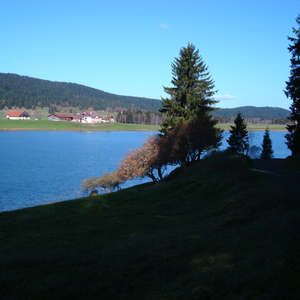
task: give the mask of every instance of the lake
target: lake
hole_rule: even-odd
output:
[[[152,132],[85,132],[31,131],[14,131],[10,132],[0,132],[0,160],[1,164],[0,175],[0,211],[14,210],[16,209],[72,199],[83,196],[80,192],[80,184],[83,179],[94,176],[98,176],[105,172],[110,172],[116,169],[118,163],[128,150],[140,147]],[[290,153],[285,143],[284,132],[271,132],[270,135],[273,143],[274,157],[279,158],[286,158]],[[251,145],[261,145],[264,132],[249,132]],[[146,180],[133,180],[124,186],[129,186],[140,183]],[[228,146],[225,140],[220,148],[224,149]]]

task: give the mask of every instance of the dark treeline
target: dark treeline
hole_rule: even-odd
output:
[[[289,110],[277,107],[265,107],[245,106],[241,106],[243,107],[229,108],[221,108],[216,110],[212,113],[214,117],[219,118],[229,119],[234,120],[234,119],[238,113],[242,114],[244,118],[251,120],[251,119],[274,120],[280,120],[287,119],[290,113]]]
[[[124,111],[118,112],[116,119],[117,122],[122,123],[146,124],[153,125],[160,125],[162,122],[162,115],[161,113],[146,111],[134,111],[126,110],[128,111]]]
[[[120,123],[124,123],[145,124],[158,125],[162,124],[163,118],[162,114],[154,112],[144,111],[132,111],[128,110],[126,111],[122,111],[117,113],[116,121]],[[244,118],[247,124],[283,124],[283,125],[288,123],[288,118],[274,118],[270,119],[256,118]],[[220,123],[227,123],[231,124],[233,123],[236,116],[231,118],[225,117],[214,117],[214,119]]]
[[[288,110],[278,107],[265,107],[245,106],[240,107],[232,108],[221,108],[216,110],[211,113],[220,123],[233,123],[236,115],[240,113],[248,124],[254,124],[258,123],[267,124],[288,124],[288,117],[290,113]]]
[[[272,118],[268,119],[260,118],[245,118],[245,122],[249,124],[283,124],[283,125],[288,123],[288,118]],[[216,120],[221,123],[228,123],[232,124],[233,123],[235,118],[234,117],[228,118],[230,117],[215,117]]]
[[[52,105],[68,107],[78,107],[83,110],[92,107],[96,110],[105,110],[108,108],[114,111],[129,110],[144,110],[157,112],[161,105],[161,101],[153,99],[139,97],[123,96],[111,94],[106,92],[74,83],[56,82],[11,74],[0,73],[0,109],[16,107],[22,107],[26,109],[34,109],[37,107],[49,107]]]

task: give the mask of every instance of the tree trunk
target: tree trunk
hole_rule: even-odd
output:
[[[157,179],[152,172],[148,172],[147,175],[150,179],[151,178],[154,183],[158,183],[158,180]]]
[[[163,179],[161,168],[162,167],[158,167],[157,171],[158,169],[158,175],[160,179],[161,182]]]

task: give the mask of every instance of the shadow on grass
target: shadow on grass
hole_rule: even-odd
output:
[[[300,245],[298,230],[299,226],[299,210],[292,208],[286,203],[289,193],[277,178],[257,172],[248,160],[237,157],[218,156],[202,161],[188,169],[174,171],[165,182],[155,185],[144,185],[114,193],[0,214],[0,235],[1,239],[0,262],[1,267],[0,284],[2,299],[179,299],[300,299],[300,263],[299,259]]]

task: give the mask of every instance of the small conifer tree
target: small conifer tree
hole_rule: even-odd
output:
[[[271,159],[273,156],[272,142],[270,136],[268,128],[267,130],[266,128],[265,133],[263,139],[262,148],[261,159]]]
[[[234,124],[231,128],[230,132],[230,136],[227,140],[228,144],[229,144],[228,151],[229,151],[236,154],[242,154],[246,155],[248,154],[249,146],[249,140],[248,135],[247,126],[241,114],[242,113],[238,113],[234,121]]]

